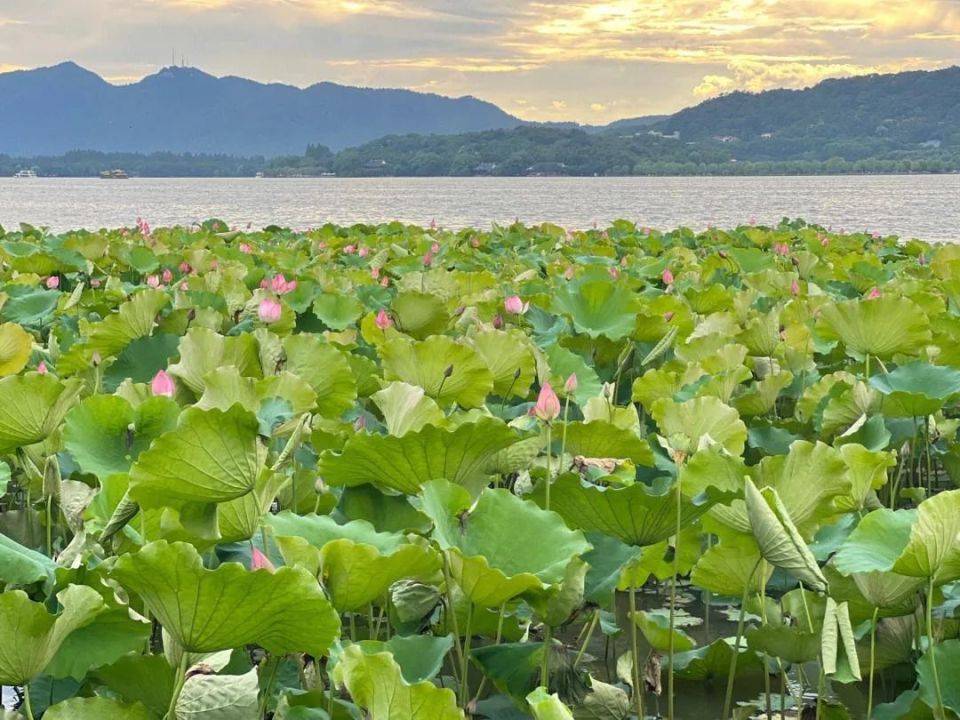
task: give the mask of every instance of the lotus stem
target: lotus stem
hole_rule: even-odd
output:
[[[552,448],[552,428],[549,422],[546,426],[547,438],[546,452],[547,450],[546,464],[547,472],[545,498],[545,509],[550,511],[550,494],[552,479],[552,464],[551,460]]]
[[[472,638],[473,603],[468,601],[463,651],[461,652],[460,691],[461,705],[465,706],[469,693],[469,656]]]
[[[262,697],[259,706],[259,717],[261,718],[265,716],[269,699],[270,691],[273,685],[279,665],[279,659],[275,659],[272,665],[271,672],[264,688]],[[269,663],[270,659],[269,658],[264,662]]]
[[[563,417],[563,428],[561,442],[560,463],[564,463],[566,441],[568,420],[569,400],[569,392],[565,399]]]
[[[164,720],[176,720],[176,706],[186,680],[186,675],[188,660],[188,653],[185,649],[181,648],[181,657],[176,672],[174,687],[166,715]]]
[[[594,613],[592,618],[587,628],[586,636],[575,658],[573,665],[574,670],[577,667],[581,660],[592,637],[592,635],[598,623],[600,615],[600,610],[598,607]]]
[[[865,381],[869,381],[870,375],[870,355],[868,352],[865,356],[864,365],[864,371]]]
[[[824,684],[823,659],[821,654],[819,665],[818,676],[816,715],[816,720],[820,720],[822,708],[822,695]],[[800,589],[801,599],[809,630],[812,634],[815,630],[806,597],[806,592],[801,584]]]
[[[931,575],[928,582],[928,586],[926,602],[926,620],[928,639],[928,646],[927,651],[930,655],[931,667],[934,681],[934,685],[937,702],[937,706],[934,710],[934,716],[939,720],[945,717],[942,692],[936,660],[935,650],[936,642],[933,623],[933,613],[934,577]]]
[[[502,631],[505,613],[506,601],[500,605],[498,617],[498,623],[494,643],[494,647],[500,644],[502,636]],[[478,688],[473,700],[474,705],[479,700],[488,680],[488,676],[483,674]]]
[[[637,611],[635,594],[637,590],[631,585],[629,592],[629,622],[631,630],[631,644],[632,672],[634,685],[633,690],[637,713],[638,720],[643,720],[644,716],[643,695],[643,689],[640,676],[639,661],[638,629],[634,617]]]
[[[53,501],[52,494],[48,494],[46,498],[45,513],[45,521],[46,545],[47,555],[52,558],[53,557],[52,540],[52,524],[53,520],[52,503]]]
[[[34,714],[33,714],[29,688],[29,683],[23,686],[24,692],[24,698],[23,707],[26,712],[27,720],[34,720]]]
[[[755,565],[745,583],[740,605],[735,645],[729,668],[722,715],[722,720],[726,720],[731,716],[733,689],[738,659],[743,632],[745,617],[745,607],[750,591],[753,576],[760,564],[762,557]]]
[[[453,599],[452,588],[452,580],[449,571],[448,559],[445,552],[443,555],[443,570],[446,589],[446,617],[448,621],[448,626],[452,621],[456,652],[461,665],[463,660],[463,653]],[[451,663],[457,671],[459,667],[457,663]]]
[[[549,693],[550,651],[552,640],[552,627],[545,621],[544,627],[543,653],[541,663],[541,674],[540,683]]]
[[[674,720],[674,664],[675,642],[675,620],[677,577],[679,570],[680,544],[680,537],[682,518],[682,499],[680,474],[676,481],[676,505],[674,547],[673,572],[671,579],[671,587],[669,617],[668,659],[668,706],[667,710],[668,720]]]
[[[867,709],[866,716],[867,720],[870,720],[872,714],[874,683],[875,661],[875,653],[876,637],[879,607],[875,607],[872,618],[870,634],[870,660],[868,690]]]

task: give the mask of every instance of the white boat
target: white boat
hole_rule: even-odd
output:
[[[13,177],[20,178],[34,178],[38,177],[37,173],[31,169],[23,169],[15,173]]]

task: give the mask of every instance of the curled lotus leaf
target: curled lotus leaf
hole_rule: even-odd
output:
[[[566,425],[566,452],[589,458],[604,458],[627,459],[637,465],[650,466],[654,465],[654,456],[649,442],[632,431],[603,420],[595,420],[585,423],[573,422]],[[557,430],[555,436],[560,434],[562,430]]]
[[[722,446],[731,454],[738,455],[742,454],[747,438],[747,429],[736,410],[723,403],[720,399],[710,396],[693,398],[682,403],[664,399],[654,402],[650,410],[663,436],[670,438],[673,446],[689,455],[697,451],[703,442],[709,440]],[[682,438],[681,446],[674,445],[673,438]]]
[[[62,382],[48,374],[28,373],[24,375],[15,375],[0,379],[0,454],[6,454],[18,448],[43,441],[55,431],[79,394],[83,385],[82,381],[74,379]]]
[[[14,375],[22,370],[26,365],[32,352],[33,338],[19,324],[7,322],[0,325],[0,376]]]
[[[314,335],[299,334],[286,337],[283,341],[283,348],[285,356],[285,369],[307,382],[317,394],[316,409],[323,417],[338,418],[353,405],[357,397],[357,382],[346,356],[333,345]]]

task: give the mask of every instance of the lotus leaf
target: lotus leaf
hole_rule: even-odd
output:
[[[677,403],[670,400],[657,400],[650,408],[651,413],[664,436],[671,440],[671,444],[677,449],[691,454],[700,448],[702,442],[707,439],[722,446],[733,455],[740,455],[743,451],[747,436],[747,429],[735,410],[714,397],[698,397],[682,403]],[[674,444],[672,438],[683,438],[679,445]]]
[[[18,448],[42,441],[56,429],[81,390],[81,383],[71,379],[62,383],[51,376],[33,373],[23,375],[9,376],[0,380],[0,454],[6,454]]]
[[[884,295],[878,298],[863,300],[852,300],[825,305],[821,309],[821,323],[819,327],[826,338],[842,341],[848,354],[861,361],[868,354],[885,359],[897,354],[915,355],[931,338],[928,317],[917,304],[907,298],[893,295]]]
[[[141,702],[129,705],[104,697],[81,698],[77,697],[66,700],[51,707],[42,716],[48,720],[152,720],[152,716]]]
[[[494,376],[477,351],[448,337],[437,335],[424,340],[412,342],[401,338],[390,340],[380,349],[385,377],[389,380],[399,380],[423,388],[426,394],[445,407],[455,402],[463,408],[481,407],[493,390]]]
[[[960,393],[960,372],[951,368],[940,366],[935,366],[925,362],[914,362],[899,367],[888,373],[870,378],[870,385],[886,396],[883,405],[884,414],[890,416],[926,416],[939,410],[951,396]]]

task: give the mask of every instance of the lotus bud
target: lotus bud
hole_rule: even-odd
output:
[[[665,268],[662,274],[662,280],[664,284],[669,286],[674,282],[674,278],[673,274],[669,268]]]
[[[791,283],[790,291],[793,296],[799,295],[800,289],[798,281],[794,278]]]
[[[156,373],[151,382],[151,393],[155,396],[159,396],[172,397],[175,392],[175,385],[171,376],[162,369]]]
[[[787,256],[789,253],[789,246],[785,243],[776,243],[774,246],[774,250],[777,255],[783,256]]]
[[[91,361],[94,367],[99,366],[102,362],[102,357],[99,351],[94,351],[91,357]]]
[[[275,572],[275,567],[266,555],[258,548],[254,547],[252,550],[251,567],[253,571],[264,569],[272,573]]]
[[[616,280],[620,277],[620,272],[618,268],[612,266],[608,268],[608,272],[612,279]]]
[[[526,309],[522,300],[518,295],[510,295],[504,301],[504,308],[508,314],[522,314]]]
[[[432,254],[429,251],[423,255],[423,265],[428,267],[431,266],[433,258]]]
[[[389,286],[391,280],[387,277],[382,277],[380,281],[380,286],[385,288]]]
[[[183,281],[184,282],[181,282],[179,286],[180,290],[185,292],[188,290],[189,286],[187,282]]]
[[[377,280],[380,276],[380,272],[381,272],[379,267],[373,266],[375,267],[371,267],[370,272],[371,278]]]
[[[173,275],[170,269],[166,268],[168,269],[164,269],[161,278],[164,283],[169,283],[173,280]]]
[[[366,427],[366,418],[363,414],[357,417],[354,423],[354,429],[357,431],[363,431]]]
[[[750,216],[749,221],[748,220],[749,224],[750,225],[752,226],[757,224],[757,218],[754,216]]]
[[[921,254],[918,258],[918,262],[920,266],[924,266],[928,263],[927,262],[925,255]]]
[[[375,319],[376,326],[383,331],[392,326],[393,322],[386,310],[381,308],[378,312]]]
[[[565,392],[568,394],[572,394],[577,390],[578,386],[578,379],[576,373],[571,373],[566,380],[564,386]]]
[[[545,382],[541,388],[536,403],[530,410],[530,415],[536,417],[544,422],[550,422],[558,416],[561,409],[560,401],[549,382]]]
[[[41,360],[37,367],[37,373],[43,375],[47,374],[48,370],[47,366],[45,362]]]
[[[366,247],[361,247],[358,251],[358,256],[362,258],[367,256],[370,250]]]
[[[282,307],[280,302],[273,298],[264,298],[260,303],[258,309],[258,315],[261,321],[265,323],[274,323],[280,319],[282,312]]]
[[[439,243],[435,242],[431,244],[431,253],[434,254],[438,253],[440,249],[440,247]]]
[[[665,322],[669,322],[673,319],[674,315],[674,311],[668,311],[663,314],[663,318]]]
[[[240,244],[238,249],[241,253],[248,254],[252,254],[252,246],[245,242]]]
[[[179,267],[180,273],[188,274],[192,272],[192,266],[188,263],[184,261],[180,263]]]
[[[60,282],[60,278],[56,275],[52,275],[45,280],[45,286],[49,289],[55,289],[59,288]]]
[[[479,237],[475,236],[473,237],[472,237],[470,242],[472,247],[476,249],[480,247],[480,241]]]
[[[496,329],[501,329],[504,323],[502,315],[499,314],[495,315],[492,321],[493,327]]]
[[[456,308],[454,312],[454,316],[458,317],[462,315],[465,311],[466,307],[465,305],[461,305]]]
[[[564,272],[564,278],[567,280],[572,280],[574,276],[574,270],[573,266],[568,266]]]
[[[346,254],[353,254],[356,252],[356,248],[354,244],[349,244],[343,248],[343,252]]]
[[[160,285],[160,278],[156,275],[151,275],[147,277],[146,283],[149,287],[154,288],[158,288]]]
[[[443,377],[446,378],[444,379],[451,377],[454,371],[454,366],[455,365],[451,364],[445,369]]]
[[[214,258],[215,259],[212,259],[210,264],[211,268],[211,269],[215,270],[219,267],[219,263],[218,259]]]
[[[876,299],[881,297],[881,292],[877,287],[873,287],[868,294],[868,299]]]

